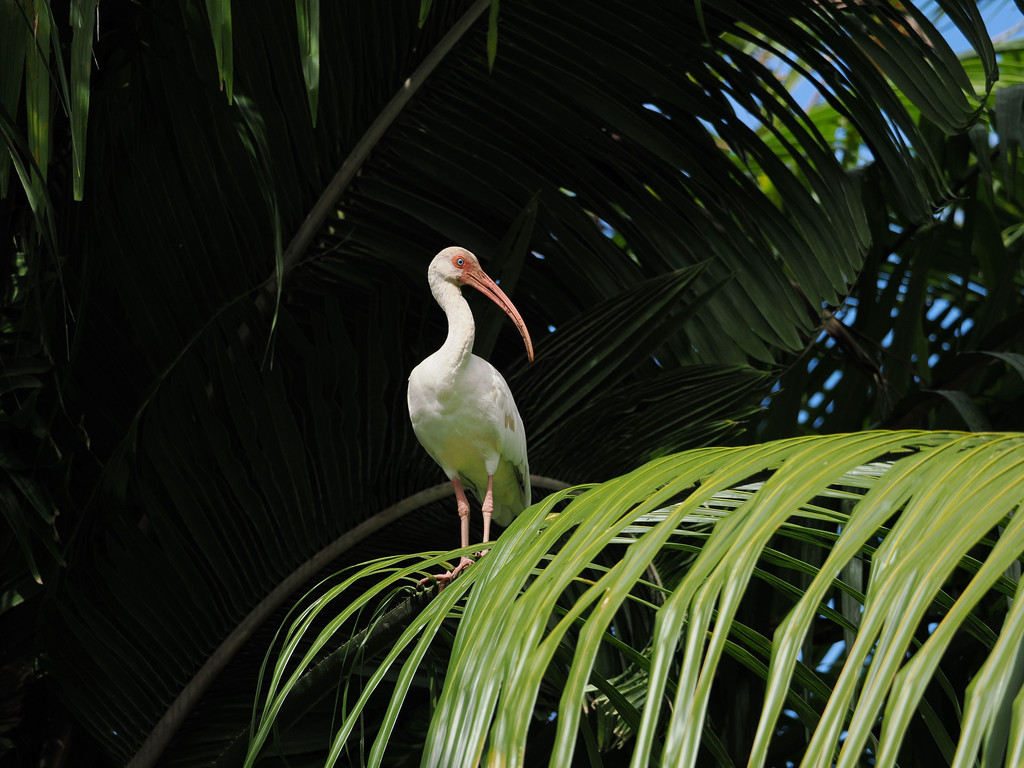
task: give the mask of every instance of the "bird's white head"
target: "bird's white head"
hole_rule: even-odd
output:
[[[533,347],[526,325],[518,311],[503,291],[484,271],[475,255],[462,247],[448,247],[439,252],[432,261],[428,270],[428,280],[434,295],[442,305],[443,284],[448,283],[457,286],[470,285],[486,295],[506,312],[522,335],[527,350],[528,360],[533,361]]]

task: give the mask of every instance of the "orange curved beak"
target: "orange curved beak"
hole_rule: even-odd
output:
[[[461,281],[474,287],[493,301],[511,318],[522,336],[526,347],[528,359],[532,362],[534,358],[532,343],[527,327],[519,312],[501,288],[477,265],[475,268],[466,269],[461,276]]]

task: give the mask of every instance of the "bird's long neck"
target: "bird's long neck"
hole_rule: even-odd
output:
[[[432,285],[432,291],[439,304],[446,313],[448,321],[448,335],[443,345],[434,355],[443,361],[444,371],[450,371],[453,376],[465,365],[472,352],[475,335],[475,323],[469,304],[463,296],[459,286],[447,281],[438,281],[437,285]]]

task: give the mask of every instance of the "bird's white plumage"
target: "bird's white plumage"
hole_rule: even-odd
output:
[[[505,526],[531,502],[525,430],[509,388],[501,374],[488,363],[475,355],[467,355],[463,365],[456,371],[446,371],[443,359],[436,353],[419,364],[410,376],[408,397],[410,414],[414,431],[421,444],[450,479],[458,476],[466,488],[482,501],[489,475],[493,475],[494,519]]]
[[[472,354],[475,329],[471,310],[461,291],[461,285],[470,284],[482,291],[506,311],[520,329],[532,358],[532,345],[521,318],[506,296],[483,272],[473,255],[461,248],[449,248],[440,252],[430,264],[428,277],[433,294],[448,317],[449,333],[441,348],[418,365],[409,377],[408,402],[413,429],[419,441],[450,479],[457,479],[481,501],[485,495],[489,475],[493,475],[493,518],[505,526],[529,504],[531,495],[526,439],[523,423],[507,383],[498,371],[486,361]]]

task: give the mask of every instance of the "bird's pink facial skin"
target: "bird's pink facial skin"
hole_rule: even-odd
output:
[[[460,271],[459,281],[464,284],[468,284],[483,293],[502,308],[513,321],[521,334],[526,346],[528,358],[532,363],[534,357],[532,343],[527,327],[520,314],[511,301],[501,289],[482,269],[477,261],[464,254],[457,254],[452,257],[451,263]]]

